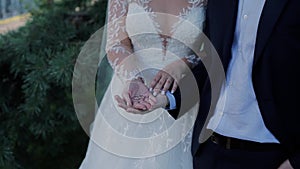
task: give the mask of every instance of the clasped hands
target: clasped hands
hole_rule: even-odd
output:
[[[124,109],[128,112],[139,114],[144,114],[155,109],[160,108],[165,108],[169,101],[168,100],[165,94],[169,89],[173,94],[178,87],[178,83],[184,76],[186,72],[187,68],[186,64],[181,60],[177,60],[168,65],[162,70],[159,71],[154,78],[148,88],[144,82],[142,78],[137,78],[133,80],[127,82],[121,96],[116,95],[115,98],[118,103],[118,106]]]
[[[131,80],[127,82],[126,81],[125,87],[122,93],[122,97],[118,95],[115,96],[116,101],[118,102],[118,106],[122,108],[128,112],[138,114],[143,114],[161,107],[166,107],[167,103],[168,105],[168,100],[166,96],[162,94],[159,94],[155,96],[153,94],[148,87],[147,87],[142,78],[136,78],[138,79]]]

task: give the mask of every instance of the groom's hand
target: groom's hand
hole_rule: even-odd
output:
[[[134,79],[130,81],[127,82],[124,89],[122,93],[122,98],[119,96],[115,96],[115,98],[117,101],[120,107],[121,107],[127,111],[127,112],[143,114],[147,112],[143,112],[150,109],[151,107],[150,103],[148,101],[149,95],[151,94],[144,82],[141,78],[137,78],[139,79]]]
[[[277,169],[293,169],[293,168],[290,163],[289,160],[287,160]]]

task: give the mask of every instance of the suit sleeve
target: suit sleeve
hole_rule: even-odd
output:
[[[175,91],[174,95],[176,102],[176,109],[170,110],[169,111],[170,115],[175,119],[178,119],[180,116],[180,112],[184,112],[188,111],[191,107],[195,105],[200,99],[200,98],[196,96],[200,96],[202,88],[203,88],[204,84],[207,79],[207,73],[205,67],[201,61],[197,66],[192,69],[192,74],[183,78],[179,84],[179,88]],[[196,90],[193,87],[189,87],[189,83],[194,79],[195,79],[197,84],[198,89]],[[180,92],[183,90],[180,90],[180,86],[185,86],[185,92]],[[184,98],[189,98],[188,101],[184,100],[181,99]],[[195,91],[200,92],[196,94]]]
[[[289,158],[289,160],[294,169],[296,169],[300,168],[300,152],[299,151],[295,153]]]

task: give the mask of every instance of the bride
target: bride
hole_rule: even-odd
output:
[[[191,148],[193,125],[197,112],[197,104],[182,116],[175,121],[176,115],[169,113],[167,110],[176,108],[172,93],[177,89],[178,83],[190,69],[196,65],[200,60],[197,55],[201,47],[201,38],[205,14],[206,0],[109,0],[107,13],[106,50],[108,59],[114,71],[113,77],[102,101],[93,123],[90,140],[86,156],[79,169],[193,169],[193,161]]]

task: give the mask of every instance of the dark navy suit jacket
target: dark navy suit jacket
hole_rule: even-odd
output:
[[[252,76],[252,81],[259,106],[265,125],[280,142],[288,153],[290,161],[295,168],[300,168],[300,0],[266,0],[266,2],[261,16],[257,33]],[[208,0],[207,9],[207,16],[205,33],[218,53],[223,65],[225,73],[231,58],[231,49],[233,41],[238,7],[238,0]],[[207,75],[207,66],[205,69],[202,63],[193,69],[200,91],[200,107],[194,130],[192,151],[195,154],[199,146],[198,139],[201,131],[204,127],[211,101],[211,86],[210,81]],[[177,104],[180,105],[181,99],[175,94],[177,100]],[[206,59],[210,59],[208,54]]]

